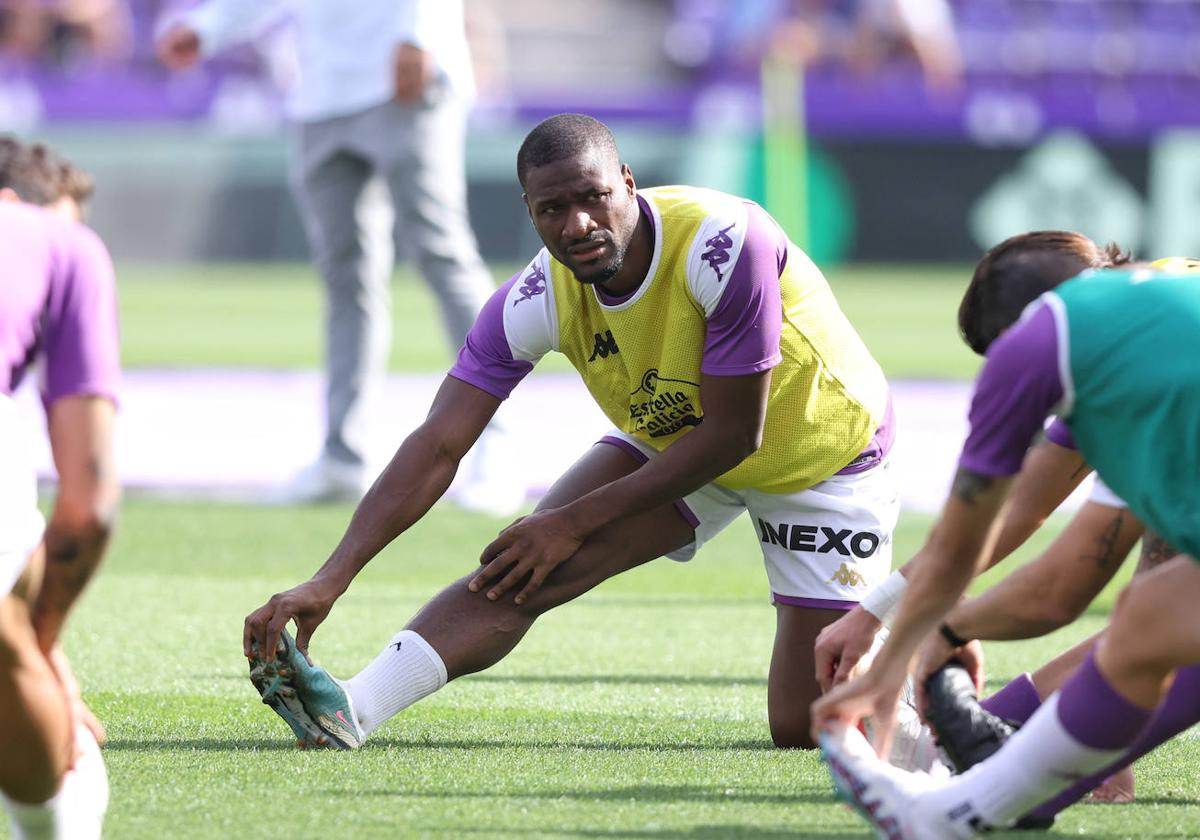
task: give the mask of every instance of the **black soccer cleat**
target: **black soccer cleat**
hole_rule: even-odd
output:
[[[1016,723],[992,714],[982,707],[978,700],[973,682],[967,669],[957,660],[952,660],[927,678],[925,685],[925,718],[936,735],[940,747],[960,774],[993,755],[1020,726]],[[1053,826],[1054,818],[1025,815],[1013,827],[1017,829],[1043,830]]]
[[[961,773],[995,753],[1016,730],[1017,726],[986,711],[979,703],[970,674],[957,660],[952,660],[927,678],[925,686],[925,716],[936,735],[939,744],[953,764],[956,772]]]

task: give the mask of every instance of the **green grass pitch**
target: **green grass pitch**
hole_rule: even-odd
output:
[[[766,675],[774,622],[756,539],[748,522],[738,522],[689,565],[657,560],[544,617],[512,655],[491,671],[460,680],[391,721],[358,753],[298,752],[285,725],[257,700],[240,653],[241,619],[269,595],[309,575],[341,533],[350,508],[256,509],[137,500],[128,501],[109,563],[82,605],[67,640],[88,699],[109,726],[111,741],[105,752],[113,787],[109,838],[338,837],[645,837],[863,837],[863,823],[832,799],[827,774],[812,753],[776,750],[770,744],[765,711]],[[472,565],[479,549],[502,524],[440,507],[366,569],[315,636],[312,653],[336,674],[346,676],[364,664],[427,597]],[[1097,837],[1194,837],[1200,835],[1200,785],[1192,769],[1200,750],[1187,735],[1139,766],[1138,805],[1076,807],[1061,818],[1055,834]],[[1112,589],[1076,626],[1041,641],[988,646],[992,687],[1102,626]],[[928,526],[929,517],[905,516],[897,538],[900,557],[916,549]]]
[[[106,831],[109,838],[408,837],[744,838],[862,837],[866,826],[832,799],[827,774],[813,754],[772,748],[766,722],[766,675],[774,624],[756,538],[748,522],[738,522],[687,566],[658,560],[543,618],[513,654],[490,672],[460,680],[391,721],[357,754],[294,750],[287,727],[257,701],[239,650],[242,617],[273,593],[308,576],[334,544],[349,518],[349,508],[266,509],[134,499],[127,501],[111,557],[70,625],[67,641],[88,700],[110,727],[105,755],[114,792]],[[119,266],[125,363],[130,366],[317,367],[321,300],[311,270],[301,266],[208,266],[187,269]],[[363,572],[314,639],[313,654],[339,676],[360,668],[428,596],[472,566],[479,550],[503,524],[440,507]],[[834,270],[829,277],[844,307],[890,376],[968,379],[978,364],[953,333],[953,317],[967,269],[859,267]],[[1053,836],[1182,838],[1200,836],[1200,787],[1194,769],[1200,750],[1193,731],[1138,765],[1138,803],[1130,806],[1079,805],[1061,817]],[[410,273],[396,282],[394,370],[443,371],[449,358],[432,301]],[[1116,585],[1077,624],[1044,640],[988,646],[991,687],[1042,662],[1103,625]],[[898,559],[918,548],[930,518],[906,514],[896,539]],[[1047,542],[1057,522],[1027,552]]]

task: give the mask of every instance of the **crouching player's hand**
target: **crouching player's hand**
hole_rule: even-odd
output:
[[[70,733],[74,743],[76,730],[81,725],[91,732],[98,745],[103,746],[107,740],[107,734],[105,728],[82,699],[79,685],[68,660],[61,647],[55,644],[47,655],[47,659],[66,699],[71,720]],[[81,753],[79,746],[76,742],[71,751],[70,768],[74,766]]]
[[[285,592],[274,594],[267,603],[250,613],[245,619],[243,639],[245,656],[249,658],[257,654],[267,661],[273,661],[276,656],[276,648],[281,634],[287,622],[294,619],[297,627],[296,648],[306,656],[309,642],[314,631],[326,618],[341,591],[322,580],[315,577]]]
[[[879,619],[860,606],[855,608],[836,621],[822,629],[817,638],[814,649],[816,668],[816,678],[823,692],[828,692],[833,686],[841,684],[857,673],[856,668],[870,650],[882,625]]]
[[[984,654],[982,646],[979,641],[973,640],[960,647],[952,646],[939,632],[929,636],[923,644],[916,657],[913,676],[917,694],[917,707],[923,718],[925,706],[925,688],[928,678],[949,662],[953,660],[965,667],[972,679],[977,697],[983,698],[984,670]]]
[[[546,578],[559,564],[573,556],[585,538],[561,509],[550,509],[533,513],[516,521],[501,532],[497,538],[485,548],[479,562],[485,567],[467,584],[472,592],[486,591],[486,597],[496,600],[527,578],[527,582],[514,597],[515,604],[523,604],[542,584]]]
[[[874,747],[881,758],[890,754],[897,707],[907,674],[904,661],[897,665],[877,660],[867,672],[836,687],[816,700],[812,705],[811,714],[812,737],[818,741],[822,732],[832,728],[835,723],[841,723],[849,727],[857,727],[863,717],[872,717],[877,732]]]

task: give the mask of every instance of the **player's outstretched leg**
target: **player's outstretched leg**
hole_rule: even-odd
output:
[[[432,598],[364,669],[348,680],[339,680],[306,659],[286,636],[279,668],[264,668],[261,660],[251,660],[252,679],[264,701],[286,721],[299,741],[308,746],[357,747],[387,720],[457,677],[489,668],[509,653],[543,612],[580,596],[608,578],[683,547],[695,539],[692,527],[671,504],[624,519],[587,540],[573,557],[554,570],[539,589],[519,607],[509,596],[493,601],[466,588],[474,574],[463,577]],[[557,482],[540,502],[539,509],[558,507],[635,470],[640,463],[619,447],[597,444]]]
[[[843,786],[855,796],[865,817],[881,831],[887,828],[879,819],[900,813],[903,820],[889,837],[964,838],[992,827],[1007,826],[1042,802],[1067,788],[1071,781],[1097,773],[1126,757],[1146,728],[1171,673],[1181,666],[1200,662],[1200,619],[1193,607],[1200,594],[1200,565],[1189,558],[1181,557],[1133,581],[1118,600],[1111,627],[1098,648],[1073,675],[994,756],[946,783],[914,784],[913,777],[832,738],[828,748],[834,773],[846,777]],[[919,832],[906,832],[905,825],[920,824]]]

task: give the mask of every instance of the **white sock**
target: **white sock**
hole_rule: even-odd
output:
[[[447,681],[446,668],[439,654],[418,634],[408,629],[398,633],[381,653],[359,673],[344,683],[354,705],[357,720],[366,736],[394,715],[445,685]]]
[[[109,789],[106,771],[98,746],[90,731],[80,725],[76,735],[80,755],[74,766],[65,776],[60,790],[46,802],[34,804],[19,803],[0,795],[10,815],[15,840],[99,840],[109,797]]]
[[[1114,761],[1123,753],[1123,749],[1107,750],[1088,747],[1067,732],[1059,718],[1059,692],[1045,702],[1022,728],[994,755],[944,786],[921,796],[919,802],[920,810],[930,807],[947,816],[957,824],[974,828],[985,826],[1006,827],[1078,780],[1095,772]]]

